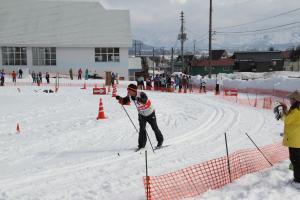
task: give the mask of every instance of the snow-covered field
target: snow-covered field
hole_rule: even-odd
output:
[[[0,200],[21,199],[71,199],[111,199],[115,200],[132,199],[136,200],[145,199],[143,182],[142,178],[145,174],[145,160],[144,155],[132,151],[137,145],[138,135],[121,107],[111,95],[101,96],[105,113],[108,119],[96,121],[100,96],[92,95],[91,87],[87,90],[82,90],[76,87],[61,87],[57,94],[46,94],[41,91],[50,87],[20,86],[20,92],[14,86],[0,87],[0,101],[1,105],[0,120]],[[283,129],[283,123],[275,120],[271,110],[262,110],[251,107],[243,106],[222,100],[211,93],[203,94],[186,94],[147,92],[155,107],[159,126],[165,138],[165,143],[172,146],[156,151],[153,155],[147,142],[148,155],[149,175],[159,175],[183,168],[198,163],[225,155],[224,132],[228,132],[229,148],[230,153],[245,148],[254,148],[252,144],[243,133],[247,132],[259,146],[261,146],[281,141],[280,133]],[[248,175],[220,190],[207,192],[202,196],[195,199],[289,199],[300,193],[288,184],[293,175],[287,168],[289,161],[285,162],[261,173]],[[134,106],[125,106],[134,123],[138,126],[137,112]],[[120,82],[124,87],[118,90],[118,95],[126,95],[125,85],[129,82]],[[151,128],[147,126],[153,145],[157,145]],[[16,134],[16,123],[20,124],[21,134]]]

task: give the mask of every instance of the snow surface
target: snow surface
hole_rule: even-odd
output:
[[[86,90],[82,90],[77,87],[60,87],[59,92],[55,94],[42,93],[42,89],[50,89],[50,86],[7,86],[0,88],[1,113],[0,118],[0,200],[21,199],[29,200],[36,199],[111,199],[115,200],[128,199],[145,199],[142,177],[145,175],[145,159],[142,153],[132,152],[137,145],[138,135],[121,107],[111,95],[99,96],[92,95],[91,87]],[[230,153],[240,149],[249,148],[255,148],[244,133],[247,132],[256,142],[258,146],[262,146],[281,141],[280,133],[284,130],[282,122],[275,120],[271,110],[263,110],[231,103],[216,97],[211,93],[203,94],[183,94],[152,92],[146,91],[155,106],[159,126],[165,138],[165,144],[171,145],[152,154],[150,144],[147,142],[149,175],[160,175],[225,155],[224,132],[228,132],[229,149]],[[245,176],[231,184],[219,190],[209,191],[202,196],[193,199],[290,199],[300,193],[289,184],[293,174],[287,169],[290,162],[286,161],[265,171]],[[105,113],[108,119],[96,121],[100,96],[102,98]],[[125,106],[134,123],[138,126],[137,112],[134,106]],[[121,96],[126,94],[125,86],[130,82],[123,81],[117,92]],[[153,144],[156,145],[155,137],[148,124],[147,129]],[[16,123],[20,124],[21,134],[16,134]],[[73,83],[83,83],[83,81],[74,80]],[[95,83],[95,80],[89,80],[88,83]],[[12,81],[7,77],[8,82]]]

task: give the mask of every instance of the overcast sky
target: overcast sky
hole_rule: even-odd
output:
[[[187,43],[192,44],[195,39],[199,45],[207,44],[207,36],[202,36],[208,33],[209,11],[209,0],[98,0],[106,9],[123,9],[130,10],[131,22],[133,39],[139,39],[151,45],[168,47],[175,46],[179,47],[179,42],[176,42],[180,27],[180,13],[182,10],[185,14],[185,26],[188,37]],[[300,8],[300,4],[300,0],[213,0],[213,27],[216,31],[218,27],[235,25],[261,19],[295,9]],[[252,30],[271,27],[284,24],[300,21],[300,9],[298,11],[269,20],[244,26],[228,29],[222,29],[221,31],[238,31]],[[224,36],[216,36],[214,37],[215,42],[224,40]],[[226,37],[235,37],[242,41],[244,37],[231,35]],[[300,24],[296,24],[299,28]]]

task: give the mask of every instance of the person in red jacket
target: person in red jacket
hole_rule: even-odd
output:
[[[13,71],[12,74],[12,79],[15,84],[16,82],[16,77],[17,75],[15,71]]]
[[[119,102],[120,104],[125,105],[129,104],[131,100],[132,100],[137,108],[139,114],[138,114],[140,130],[139,132],[138,145],[137,151],[145,147],[147,141],[146,124],[148,122],[153,130],[155,134],[157,142],[158,142],[156,148],[161,148],[164,140],[163,136],[159,128],[158,127],[156,118],[155,111],[150,100],[144,92],[137,91],[137,86],[133,84],[129,84],[127,89],[128,93],[126,97],[124,97],[116,96],[116,98]]]

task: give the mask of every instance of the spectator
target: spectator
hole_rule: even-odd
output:
[[[69,70],[70,79],[73,80],[73,71],[71,67]]]
[[[38,74],[37,80],[38,79],[41,84],[42,82],[42,73],[40,71]]]
[[[82,71],[81,67],[78,71],[78,80],[81,80],[82,78]]]
[[[157,73],[154,79],[154,90],[158,90],[158,89],[160,86],[160,78],[158,74]]]
[[[138,89],[144,90],[145,89],[144,84],[144,78],[145,77],[141,76],[137,79],[137,83]]]
[[[4,76],[5,74],[3,68],[0,73],[0,86],[4,86],[5,79]]]
[[[294,179],[292,183],[296,188],[300,189],[300,93],[299,91],[295,91],[288,96],[291,106],[289,110],[287,110],[287,106],[283,103],[281,103],[281,104],[283,108],[283,113],[281,118],[284,120],[284,132],[283,145],[288,147],[289,149],[289,156],[293,167]]]
[[[13,83],[16,83],[16,77],[17,75],[15,71],[12,72],[12,77]]]
[[[33,83],[36,83],[37,81],[37,76],[35,72],[33,70],[31,75],[33,80]]]
[[[188,81],[188,85],[189,91],[190,93],[194,91],[193,90],[192,80],[191,76],[188,76],[188,80],[187,83]]]
[[[151,77],[148,77],[146,80],[146,90],[151,90],[152,88]]]
[[[21,79],[22,79],[23,72],[21,68],[20,68],[18,72],[18,78]]]
[[[206,93],[206,81],[205,83],[204,79],[200,79],[200,93],[201,93],[203,89],[204,93]]]
[[[119,75],[120,74],[116,73],[116,84],[119,84]]]
[[[182,78],[182,86],[184,90],[184,93],[188,92],[187,91],[187,86],[188,84],[186,75],[183,75]]]
[[[176,91],[177,87],[179,87],[179,78],[178,74],[176,74],[174,79],[175,85],[175,89]]]
[[[47,84],[51,83],[50,82],[50,76],[48,72],[46,72],[45,79],[46,77]]]
[[[89,72],[87,68],[85,71],[85,80],[88,80],[89,78]]]
[[[183,84],[182,83],[182,77],[183,79],[182,74],[180,74],[179,78],[178,82],[179,80],[179,94],[181,92]]]
[[[114,72],[112,72],[111,77],[111,85],[114,85],[115,80],[115,76]]]

